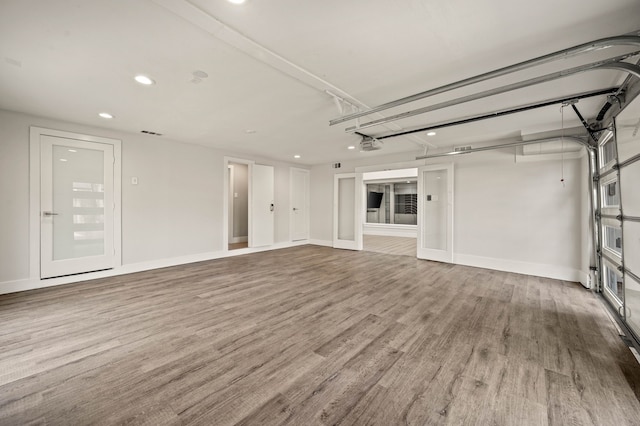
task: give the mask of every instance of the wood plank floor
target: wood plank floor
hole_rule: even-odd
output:
[[[410,256],[415,258],[417,255],[417,239],[410,237],[397,237],[389,236],[367,235],[363,235],[363,250],[381,253]]]
[[[578,284],[368,252],[353,252],[313,246],[302,246],[21,293],[0,296],[0,425],[46,424],[55,425],[97,424],[202,425],[424,425],[637,425],[640,420],[640,367],[620,340],[599,299]]]

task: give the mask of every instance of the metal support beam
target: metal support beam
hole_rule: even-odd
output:
[[[495,118],[499,117],[554,105],[570,101],[611,94],[617,92],[618,88],[611,88],[607,89],[585,92],[569,96],[561,97],[539,102],[520,106],[512,108],[499,110],[484,114],[474,116],[452,121],[440,123],[416,129],[412,129],[375,137],[376,139],[380,140],[433,130],[460,125],[466,124],[478,121]],[[358,132],[353,133],[365,137],[371,137]]]
[[[435,104],[383,118],[360,124],[359,126],[353,126],[346,129],[347,132],[363,129],[410,117],[480,99],[524,88],[593,70],[608,69],[615,69],[631,73],[640,77],[640,66],[623,62],[621,61],[640,54],[640,51],[635,51],[631,53],[556,72],[537,77],[484,91]]]
[[[630,35],[625,35],[605,38],[582,44],[558,51],[532,59],[475,76],[406,97],[360,112],[337,118],[330,121],[330,125],[334,125],[412,102],[438,94],[450,91],[484,81],[558,60],[614,46],[622,46],[627,45],[640,47],[640,37],[635,33]]]
[[[556,137],[552,138],[548,138],[526,141],[520,141],[478,148],[462,151],[449,151],[451,152],[437,154],[420,156],[416,157],[416,160],[434,158],[449,156],[459,155],[492,150],[504,148],[528,145],[532,144],[553,142],[558,141],[561,137]],[[564,136],[565,139],[579,143],[585,147],[590,148],[590,145],[583,139],[577,136]]]

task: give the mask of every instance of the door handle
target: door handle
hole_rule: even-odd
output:
[[[44,211],[43,214],[43,216],[55,216],[60,214],[57,213],[48,211]]]
[[[294,207],[293,210],[293,211],[297,211],[298,209]]]
[[[270,205],[270,211],[273,212],[274,210],[274,205],[272,202]]]

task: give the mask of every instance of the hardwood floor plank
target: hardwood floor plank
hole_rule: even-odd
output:
[[[619,337],[599,299],[578,284],[535,277],[418,260],[410,256],[304,246],[113,277],[52,288],[0,296],[0,424],[44,424],[271,425],[520,424],[526,425],[595,424],[635,425],[640,417],[640,367]]]

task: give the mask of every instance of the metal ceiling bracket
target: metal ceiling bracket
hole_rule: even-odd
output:
[[[626,59],[640,54],[640,51],[635,51],[630,53],[612,58],[591,63],[533,78],[461,97],[409,111],[361,124],[357,127],[349,127],[345,131],[350,132],[367,128],[410,117],[480,99],[524,88],[593,70],[608,69],[614,69],[624,71],[640,77],[640,66],[623,62]]]
[[[408,135],[416,133],[423,132],[475,122],[527,111],[567,102],[575,103],[582,99],[610,94],[617,92],[618,88],[611,88],[580,93],[551,99],[506,109],[497,110],[487,113],[451,121],[443,122],[427,126],[414,129],[410,129],[384,135],[376,136],[378,140]],[[367,136],[356,131],[355,135]]]
[[[640,47],[640,36],[633,34],[609,37],[578,45],[529,60],[495,70],[445,85],[396,100],[378,106],[367,110],[337,118],[330,121],[330,126],[334,125],[412,102],[442,93],[450,91],[484,81],[558,60],[590,52],[596,50],[608,48],[614,46],[623,46],[627,45]]]

